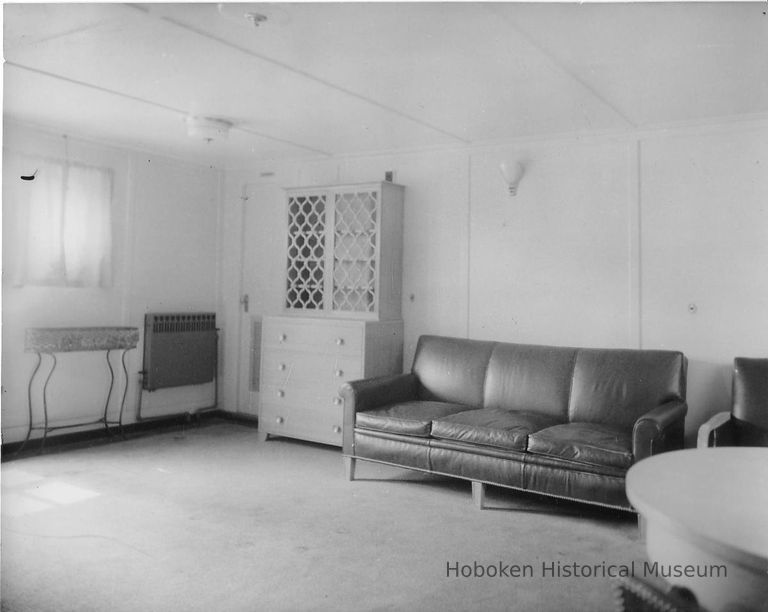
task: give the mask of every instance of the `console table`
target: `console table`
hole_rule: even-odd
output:
[[[718,447],[667,452],[644,459],[631,467],[626,476],[627,497],[640,514],[644,528],[647,554],[653,567],[673,568],[673,573],[666,581],[691,589],[703,608],[711,612],[762,610],[768,597],[768,455],[768,448],[750,447]]]
[[[28,397],[29,425],[27,435],[20,449],[29,441],[32,431],[38,429],[43,431],[41,450],[44,446],[48,433],[55,430],[98,424],[103,424],[109,434],[111,425],[116,425],[122,435],[122,420],[128,386],[128,374],[125,362],[126,352],[136,347],[139,339],[139,329],[134,327],[64,327],[60,328],[30,328],[26,329],[25,352],[34,352],[37,356],[37,361],[28,384]],[[82,351],[104,351],[109,372],[109,389],[106,399],[102,416],[97,420],[61,425],[49,425],[48,385],[57,364],[56,354]],[[120,361],[122,366],[124,386],[117,420],[109,418],[109,407],[115,386],[115,373],[110,358],[111,351],[121,351]],[[49,357],[51,364],[42,386],[42,424],[36,424],[33,406],[33,387],[41,369],[44,354]]]

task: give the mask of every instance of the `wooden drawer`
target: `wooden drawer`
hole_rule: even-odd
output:
[[[314,320],[306,319],[293,321],[287,318],[278,318],[265,318],[262,330],[262,341],[264,346],[284,348],[291,350],[315,351],[328,355],[340,353],[361,354],[364,338],[364,323],[360,322]]]
[[[281,349],[268,349],[262,357],[262,369],[261,380],[264,385],[298,386],[339,385],[344,382],[362,377],[363,369],[360,357],[353,355],[342,355],[330,356],[319,353],[305,353]]]
[[[259,420],[259,431],[267,434],[299,438],[338,446],[342,446],[342,422],[343,414],[340,407],[333,411],[319,410],[266,400],[262,402]]]
[[[260,393],[262,398],[266,401],[280,405],[286,405],[301,406],[320,411],[332,411],[336,409],[341,409],[342,403],[339,388],[342,383],[311,387],[307,386],[303,387],[295,385],[262,385]]]

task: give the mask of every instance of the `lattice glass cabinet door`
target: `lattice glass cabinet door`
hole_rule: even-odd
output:
[[[371,184],[295,190],[288,190],[288,255],[287,260],[286,311],[309,314],[374,319],[382,318],[391,319],[400,317],[402,240],[403,187],[390,183]]]
[[[333,271],[332,310],[344,312],[375,312],[377,290],[376,285],[377,237],[379,190],[365,190],[334,193]]]
[[[328,210],[327,201],[328,197],[326,193],[308,194],[297,193],[288,195],[288,234],[286,308],[301,310],[320,310],[324,309],[327,219]]]

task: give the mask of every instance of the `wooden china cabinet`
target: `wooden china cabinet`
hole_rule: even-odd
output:
[[[388,182],[305,188],[287,190],[287,232],[285,261],[284,314],[264,318],[262,330],[259,423],[260,434],[293,437],[341,447],[343,407],[338,388],[346,381],[401,372],[403,327],[401,318],[402,276],[402,240],[404,187]]]

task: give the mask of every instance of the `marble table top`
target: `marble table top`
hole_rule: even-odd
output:
[[[139,330],[135,327],[104,326],[106,327],[70,327],[30,328],[26,329],[25,348],[26,352],[50,353],[84,351],[95,351],[119,349],[128,349],[136,347],[139,339]]]

